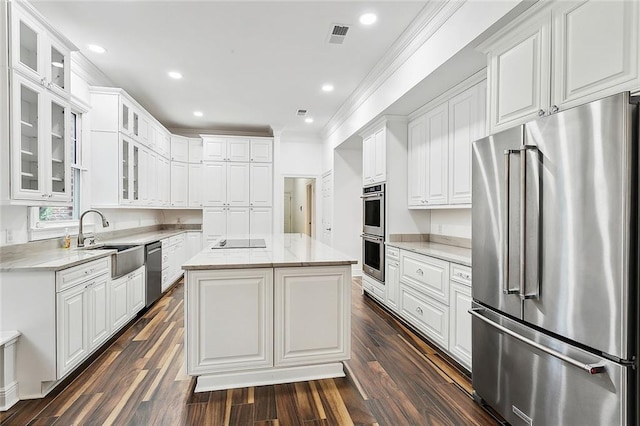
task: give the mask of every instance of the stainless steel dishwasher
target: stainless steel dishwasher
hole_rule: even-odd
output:
[[[146,286],[146,308],[150,307],[162,294],[161,284],[162,278],[162,246],[160,241],[159,241],[145,245]]]

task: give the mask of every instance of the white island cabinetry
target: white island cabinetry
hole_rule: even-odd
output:
[[[186,309],[185,338],[187,373],[198,377],[196,392],[345,376],[341,362],[350,358],[350,311],[351,265],[356,261],[304,235],[285,234],[266,237],[266,248],[204,250],[182,266],[186,270],[185,305]]]

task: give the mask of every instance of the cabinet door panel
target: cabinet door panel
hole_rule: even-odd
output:
[[[217,162],[215,163],[203,163],[203,177],[202,198],[204,206],[222,206],[226,204],[227,196],[227,163]]]
[[[401,284],[401,304],[402,308],[401,315],[432,339],[436,343],[446,350],[448,349],[449,329],[449,316],[448,307],[432,299],[422,296]]]
[[[129,317],[133,317],[138,312],[145,306],[145,278],[144,267],[140,268],[130,276],[127,286],[127,295],[129,310]]]
[[[232,271],[190,271],[187,278],[187,286],[185,299],[187,328],[186,349],[187,369],[189,374],[222,371],[244,370],[254,367],[271,367],[273,363],[273,269],[247,269]]]
[[[554,96],[553,103],[565,108],[633,88],[637,87],[639,44],[638,23],[640,19],[638,2],[624,2],[620,1],[604,2],[591,0],[589,1],[560,3],[554,11],[554,81]]]
[[[171,138],[171,160],[173,161],[188,162],[189,158],[188,149],[188,139],[180,136],[172,135]]]
[[[111,314],[110,318],[111,324],[111,328],[114,332],[127,323],[129,316],[128,312],[127,289],[128,278],[125,276],[111,282],[110,307]]]
[[[398,303],[400,282],[400,272],[399,263],[396,261],[388,261],[386,266],[385,275],[386,273],[385,288],[386,295],[385,300],[385,304],[390,308],[395,311],[398,309]]]
[[[227,235],[245,235],[250,233],[250,211],[248,207],[232,207],[227,209]]]
[[[372,135],[363,140],[363,184],[365,185],[373,183],[373,179],[374,167],[373,167],[375,151],[375,137]]]
[[[207,208],[203,209],[203,235],[206,241],[219,237],[227,236],[227,215],[226,208],[222,207],[216,208]]]
[[[272,234],[272,208],[250,207],[250,232],[252,235],[257,234]]]
[[[375,133],[374,146],[373,173],[373,181],[376,183],[380,183],[386,181],[386,126],[379,130]]]
[[[227,146],[225,138],[215,138],[207,137],[203,139],[203,161],[226,161],[227,155]]]
[[[269,140],[252,139],[250,145],[250,161],[255,162],[272,162],[273,156],[273,141],[269,139]]]
[[[88,353],[87,328],[87,294],[83,284],[73,288],[57,294],[57,355],[58,378],[62,377],[80,363]]]
[[[227,205],[232,206],[248,206],[250,202],[250,163],[229,163],[227,166]]]
[[[426,190],[427,200],[428,205],[447,204],[448,199],[448,107],[446,103],[425,114],[426,116],[426,145],[427,173]]]
[[[425,188],[426,182],[426,175],[425,170],[426,166],[425,149],[426,137],[425,133],[426,129],[426,118],[422,116],[411,121],[408,126],[408,205],[412,207],[425,206],[426,194]]]
[[[491,129],[493,133],[502,128],[508,127],[528,121],[537,117],[540,111],[547,112],[550,98],[550,12],[546,11],[539,16],[532,18],[524,28],[520,28],[504,40],[509,43],[502,46],[490,54],[489,59],[490,92],[492,101],[491,108]]]
[[[111,330],[110,324],[108,296],[109,290],[107,275],[103,275],[102,277],[96,280],[94,284],[90,285],[87,290],[88,294],[89,311],[89,344],[89,350],[95,349],[107,339]]]
[[[258,164],[251,164],[250,171],[250,205],[256,207],[268,207],[272,205],[273,191],[272,184],[273,180],[272,173],[272,165],[269,163],[260,163]]]
[[[451,293],[450,298],[449,351],[457,360],[467,368],[471,370],[471,316],[468,312],[471,308],[472,301],[471,292],[471,288],[451,281],[450,289]]]
[[[478,88],[475,86],[449,101],[449,178],[448,191],[449,204],[462,204],[471,202],[471,143],[476,137],[478,125]]]
[[[192,207],[201,207],[203,204],[202,194],[203,182],[203,168],[202,164],[189,164],[188,167],[189,171],[188,182],[188,205]]]
[[[171,206],[176,207],[187,207],[188,189],[188,163],[177,162],[171,161]]]
[[[248,162],[250,158],[250,144],[249,139],[239,138],[228,138],[227,141],[227,161],[238,162]]]

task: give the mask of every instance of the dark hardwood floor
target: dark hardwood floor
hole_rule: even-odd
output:
[[[200,393],[192,393],[196,381],[185,374],[183,355],[183,285],[179,283],[118,338],[115,342],[65,388],[61,386],[41,400],[21,401],[9,410],[0,414],[0,425],[77,425],[81,424],[148,425],[372,425],[496,425],[495,421],[470,398],[470,382],[430,346],[360,292],[360,281],[355,279],[352,288],[352,359],[346,363],[347,377],[343,378]]]

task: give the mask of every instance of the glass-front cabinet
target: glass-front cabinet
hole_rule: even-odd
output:
[[[70,111],[69,102],[51,93],[41,86],[21,76],[14,72],[12,76],[12,103],[13,107],[12,124],[12,165],[12,198],[20,200],[37,200],[61,202],[70,202],[70,164],[68,147]]]
[[[131,202],[131,163],[131,142],[125,137],[121,137],[121,141],[120,145],[121,153],[120,157],[121,159],[120,163],[121,167],[120,172],[121,179],[120,204],[127,204]]]
[[[23,7],[27,7],[17,2],[11,2],[12,29],[11,34],[11,62],[13,68],[34,81],[63,97],[68,98],[70,94],[70,49],[60,42],[47,31],[44,26],[40,23]]]

